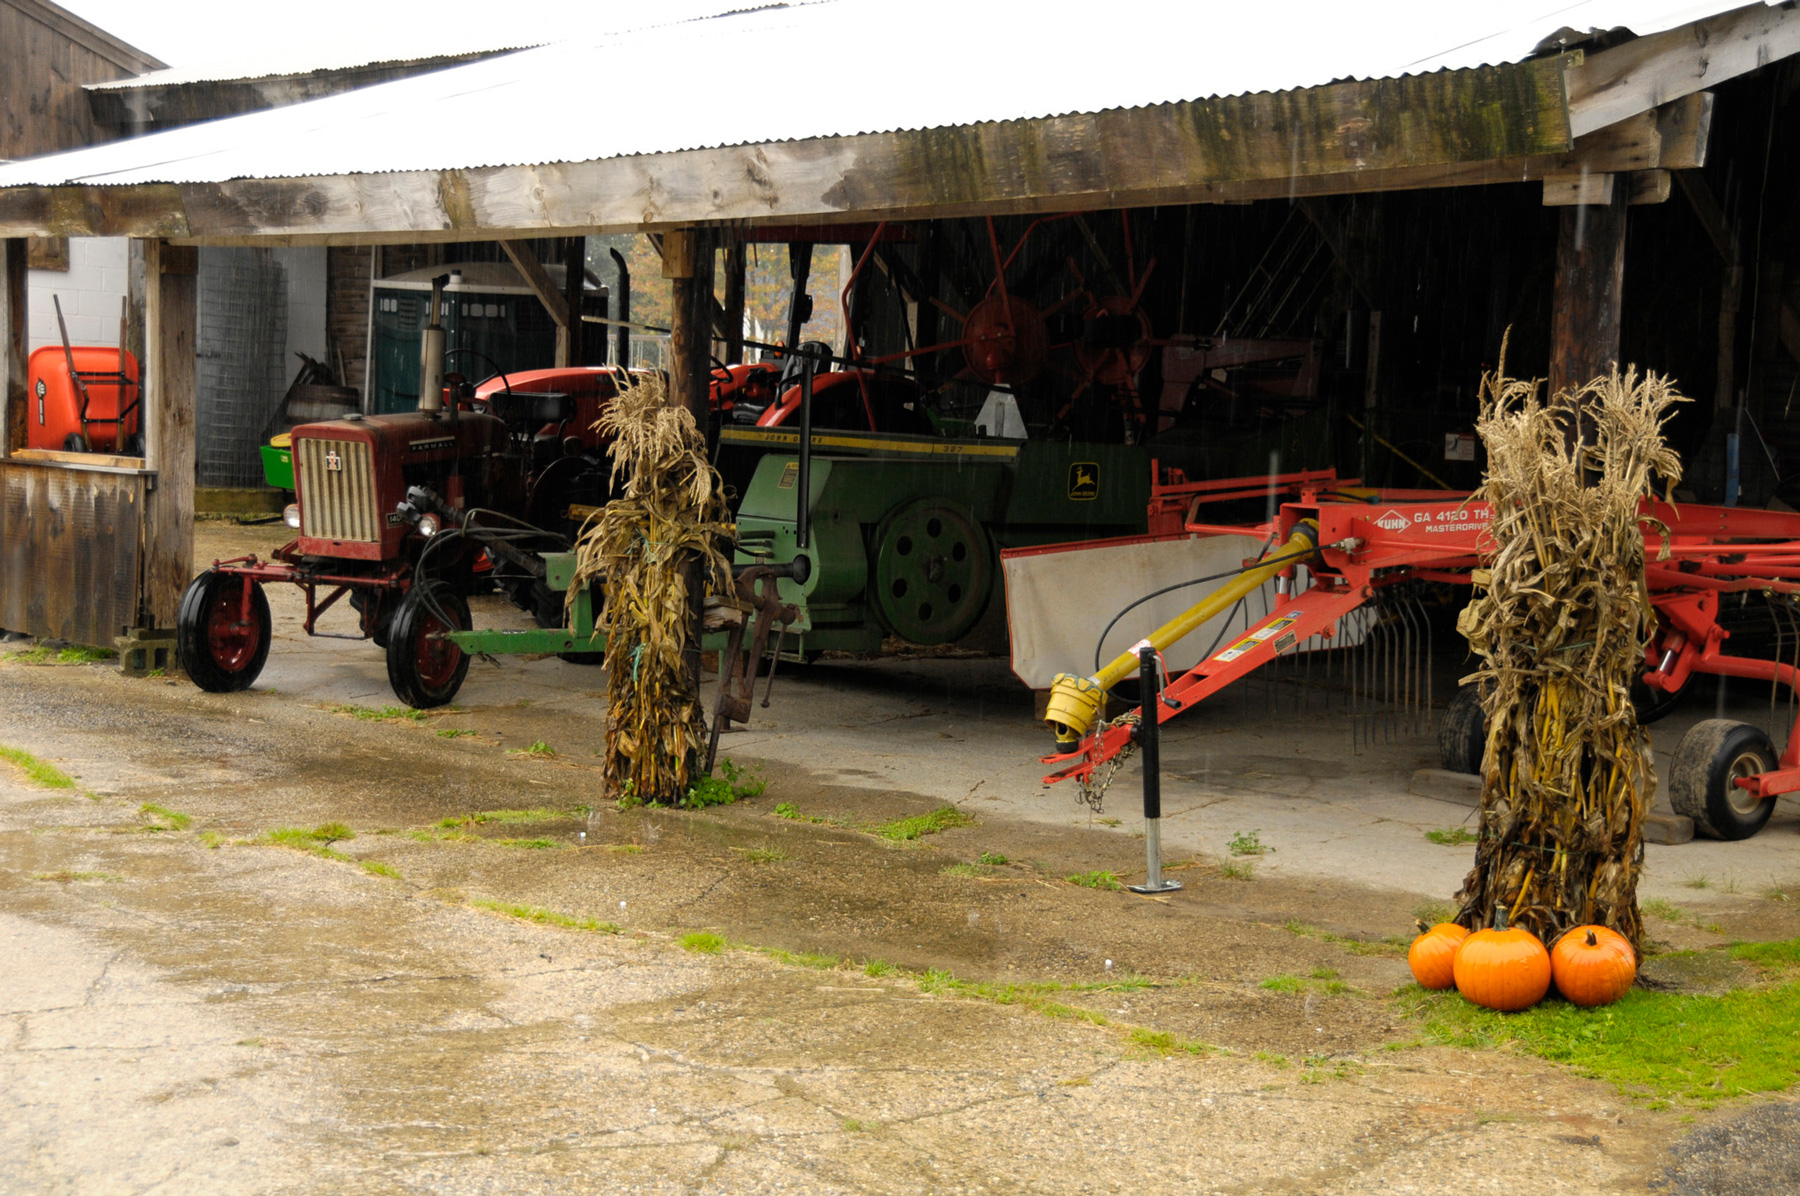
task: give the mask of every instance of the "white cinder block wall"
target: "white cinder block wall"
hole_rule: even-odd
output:
[[[52,298],[59,298],[72,345],[118,346],[121,303],[127,294],[129,240],[122,238],[71,238],[69,244],[69,271],[32,270],[28,272],[28,342],[32,350],[44,345],[61,345]]]

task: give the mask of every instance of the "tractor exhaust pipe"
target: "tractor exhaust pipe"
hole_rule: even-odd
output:
[[[435,415],[444,409],[442,395],[444,384],[446,346],[445,331],[440,323],[444,288],[452,280],[453,274],[445,274],[432,278],[427,327],[422,331],[421,342],[420,386],[417,410],[422,414]]]

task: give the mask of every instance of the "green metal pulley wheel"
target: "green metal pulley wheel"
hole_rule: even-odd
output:
[[[969,632],[986,608],[995,571],[988,538],[980,524],[964,506],[943,499],[921,498],[891,511],[877,528],[871,589],[874,608],[882,624],[892,633],[915,644],[932,645],[952,642]]]

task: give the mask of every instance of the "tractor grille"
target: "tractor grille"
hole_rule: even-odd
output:
[[[294,457],[302,498],[302,534],[309,537],[347,541],[376,542],[380,537],[381,524],[378,516],[370,448],[365,442],[301,438],[294,441]]]

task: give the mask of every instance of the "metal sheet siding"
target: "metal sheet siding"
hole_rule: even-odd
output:
[[[1547,14],[1520,15],[1517,0],[1417,0],[1389,5],[1381,14],[1340,0],[1284,0],[1280,5],[1171,4],[1161,0],[1115,0],[1104,13],[1107,26],[1154,34],[1130,39],[1129,69],[1059,70],[1094,27],[1094,7],[1074,0],[1040,0],[1023,21],[1014,5],[946,0],[826,0],[683,20],[687,12],[629,10],[610,30],[321,99],[0,167],[0,185],[224,183],[237,179],[300,178],[574,162],[870,133],[956,127],[1314,87],[1344,79],[1378,79],[1521,61],[1557,28],[1628,26],[1643,35],[1744,6],[1741,0],[1577,0]],[[745,102],[746,63],[789,63],[797,46],[837,47],[892,63],[931,63],[931,77],[956,84],[920,87],[916,71],[863,70],[825,102],[801,74],[782,71],[754,86],[755,102]],[[661,94],[669,62],[678,59],[695,86],[681,102],[634,108],[631,119],[595,120],[589,107],[567,103],[567,83],[605,64],[605,92],[613,97]],[[382,202],[376,185],[365,202]],[[1271,36],[1277,27],[1303,36]]]

